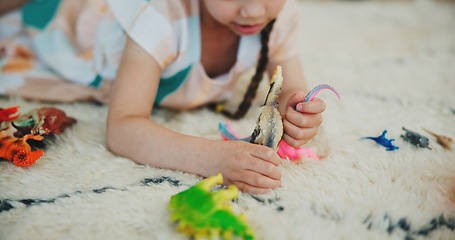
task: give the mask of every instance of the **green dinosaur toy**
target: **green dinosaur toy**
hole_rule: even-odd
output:
[[[233,213],[231,205],[226,203],[226,201],[234,199],[238,197],[238,190],[236,186],[232,185],[228,186],[228,189],[223,189],[215,192],[209,191],[212,187],[223,182],[222,175],[218,175],[210,177],[204,180],[185,191],[179,193],[171,197],[168,208],[174,211],[170,215],[171,222],[178,222],[177,229],[185,234],[194,236],[196,238],[221,236],[226,239],[230,239],[234,236],[244,237],[242,239],[254,239],[254,234],[252,230],[248,225],[246,217],[243,213],[238,216]]]

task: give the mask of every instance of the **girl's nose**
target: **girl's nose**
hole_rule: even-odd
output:
[[[263,0],[245,0],[240,12],[241,16],[245,18],[253,18],[260,17],[264,15],[265,15],[265,4]],[[268,0],[264,0],[266,1]]]

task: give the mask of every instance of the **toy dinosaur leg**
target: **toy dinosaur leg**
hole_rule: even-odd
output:
[[[44,137],[42,135],[38,135],[28,134],[24,136],[23,139],[23,141],[25,144],[28,139],[33,139],[39,141],[43,140]]]
[[[30,152],[24,151],[20,151],[15,155],[13,159],[13,163],[18,166],[24,167],[29,166],[35,163],[37,159],[38,159],[45,153],[41,150],[36,150],[38,151]]]

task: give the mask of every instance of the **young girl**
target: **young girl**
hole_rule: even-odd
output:
[[[102,86],[105,79],[115,78],[110,98],[107,126],[107,143],[110,150],[119,155],[129,158],[138,163],[156,167],[180,170],[208,177],[219,173],[223,174],[225,184],[236,184],[240,190],[252,193],[263,193],[280,186],[281,174],[278,167],[281,161],[277,153],[267,147],[239,141],[217,141],[181,134],[165,128],[148,119],[154,106],[184,110],[206,105],[213,105],[229,98],[240,75],[255,66],[256,72],[248,86],[243,100],[235,112],[221,111],[226,116],[237,119],[243,117],[249,108],[265,71],[271,75],[278,64],[282,66],[284,82],[280,96],[280,108],[283,118],[284,133],[283,138],[289,145],[296,147],[302,146],[315,136],[322,121],[321,114],[325,109],[325,103],[319,99],[308,102],[303,102],[307,90],[297,53],[298,4],[292,0],[65,0],[33,1],[22,8],[24,23],[32,27],[31,34],[36,52],[48,65],[68,80],[95,87]],[[41,10],[45,5],[51,12]]]
[[[140,163],[152,166],[179,170],[206,176],[222,173],[226,184],[234,184],[244,191],[254,193],[264,193],[280,185],[281,174],[278,168],[281,159],[269,148],[240,141],[215,141],[176,133],[148,120],[155,103],[175,108],[186,109],[225,99],[239,74],[257,63],[257,70],[237,112],[225,114],[235,118],[242,117],[249,107],[265,68],[271,75],[277,64],[282,65],[284,81],[280,99],[285,133],[283,139],[292,146],[301,146],[315,136],[321,123],[321,114],[326,107],[320,98],[306,103],[302,102],[307,91],[297,54],[297,49],[294,41],[297,21],[296,12],[298,5],[292,0],[213,0],[169,1],[165,4],[153,0],[147,3],[128,3],[131,7],[112,4],[111,9],[115,13],[118,7],[119,21],[127,32],[128,37],[112,92],[107,125],[107,143],[112,151]],[[120,11],[134,12],[123,20]]]

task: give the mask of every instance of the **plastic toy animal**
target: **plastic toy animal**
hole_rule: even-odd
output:
[[[327,84],[322,84],[315,87],[311,90],[308,93],[305,97],[303,101],[305,102],[312,101],[316,96],[319,92],[325,89],[328,89],[335,93],[340,100],[341,100],[341,98],[338,92],[331,86]]]
[[[398,147],[393,145],[392,142],[393,141],[395,141],[395,139],[387,139],[385,136],[387,132],[387,130],[384,130],[382,134],[378,137],[364,137],[360,139],[370,139],[376,141],[376,143],[387,148],[385,149],[388,151],[392,151],[400,148]]]
[[[318,160],[321,159],[313,152],[311,148],[305,148],[295,147],[289,146],[286,142],[282,140],[279,144],[278,148],[277,153],[281,158],[287,158],[292,161],[299,159],[304,156]],[[242,138],[232,129],[230,120],[225,124],[219,123],[219,127],[218,130],[221,134],[224,140],[239,140],[249,142],[251,137]]]
[[[0,158],[8,160],[12,162],[18,166],[28,166],[33,164],[39,158],[43,155],[43,150],[31,151],[31,146],[27,142],[28,139],[32,139],[40,141],[44,137],[36,135],[27,134],[20,138],[16,138],[13,134],[17,131],[11,126],[7,126],[7,123],[18,118],[20,114],[18,112],[19,105],[14,107],[6,108],[0,108]]]
[[[38,135],[27,134],[20,138],[16,138],[14,135],[15,128],[14,130],[13,127],[8,127],[10,128],[0,131],[0,158],[6,159],[14,163],[15,165],[23,167],[30,166],[45,153],[41,150],[32,151],[31,146],[27,142],[28,139],[32,139],[40,141],[44,138],[42,137],[44,136]]]
[[[17,112],[19,106],[4,109],[0,109],[0,158],[8,160],[14,163],[15,165],[25,167],[33,164],[45,153],[41,150],[32,151],[32,147],[27,141],[31,139],[38,141],[41,141],[45,135],[54,134],[59,134],[65,129],[76,122],[75,118],[67,117],[63,111],[55,108],[42,108],[33,110],[20,116]]]
[[[232,129],[229,122],[225,125],[219,123],[219,130],[221,133],[224,140],[242,140],[270,147],[276,151],[283,158],[288,158],[291,160],[299,159],[302,155],[319,160],[321,159],[309,148],[295,148],[288,145],[281,140],[283,133],[283,127],[281,114],[278,108],[279,106],[278,99],[281,89],[283,81],[281,66],[277,66],[271,80],[269,92],[263,106],[259,109],[260,113],[257,122],[256,126],[250,138],[240,138]],[[304,102],[312,101],[319,92],[324,89],[331,89],[341,100],[341,98],[337,91],[332,86],[325,84],[314,87],[304,98]]]
[[[260,115],[259,115],[256,127],[253,132],[250,142],[270,147],[276,151],[283,134],[283,126],[282,121],[278,100],[281,89],[283,83],[282,70],[281,66],[277,66],[272,77],[268,94],[264,104],[260,109]],[[324,89],[332,90],[341,101],[341,98],[337,91],[331,86],[326,84],[322,84],[315,87],[308,93],[304,99],[304,102],[312,101],[319,92]]]
[[[311,148],[309,148],[293,147],[289,145],[284,141],[280,141],[277,153],[281,158],[287,158],[292,161],[299,159],[303,156],[304,156],[318,160],[320,160],[320,158],[316,153],[315,154]]]
[[[56,108],[48,107],[41,108],[32,110],[27,113],[22,115],[14,121],[14,127],[19,130],[15,135],[20,137],[20,135],[31,134],[45,135],[54,134],[60,134],[69,126],[76,123],[76,119],[69,117],[61,110]]]
[[[241,138],[232,128],[231,123],[229,120],[226,124],[219,123],[218,127],[218,131],[220,132],[223,139],[224,140],[239,140],[247,142],[249,142],[251,138],[251,136],[245,138]]]
[[[0,108],[0,124],[3,122],[11,121],[19,117],[19,115],[21,114],[17,113],[19,106],[14,106],[16,107],[4,108]],[[12,115],[15,114],[17,115]]]
[[[278,145],[281,140],[283,133],[283,125],[281,115],[279,108],[278,98],[281,91],[281,88],[283,83],[282,70],[281,66],[277,66],[272,77],[270,84],[270,88],[268,93],[264,104],[259,110],[260,113],[257,122],[256,126],[251,136],[250,142],[258,144],[267,146],[271,148],[276,151],[278,149]]]
[[[244,214],[234,215],[230,204],[226,204],[226,201],[237,198],[238,194],[238,190],[234,185],[230,185],[227,189],[223,189],[215,192],[209,191],[215,184],[222,184],[223,181],[221,173],[217,175],[210,177],[204,180],[185,191],[179,193],[171,197],[169,207],[172,211],[170,218],[172,222],[177,222],[177,230],[196,238],[209,237],[209,238],[221,236],[225,239],[230,239],[234,236],[242,237],[244,239],[254,239],[255,236],[252,230],[248,225],[247,220]]]
[[[405,135],[401,135],[402,138],[406,141],[418,147],[431,149],[429,146],[428,148],[429,142],[428,138],[415,132],[405,129],[407,128],[402,127],[403,130],[406,131]]]
[[[451,144],[453,143],[453,139],[449,137],[441,135],[436,134],[424,128],[422,129],[424,130],[433,136],[436,137],[438,143],[446,149],[451,150]]]

